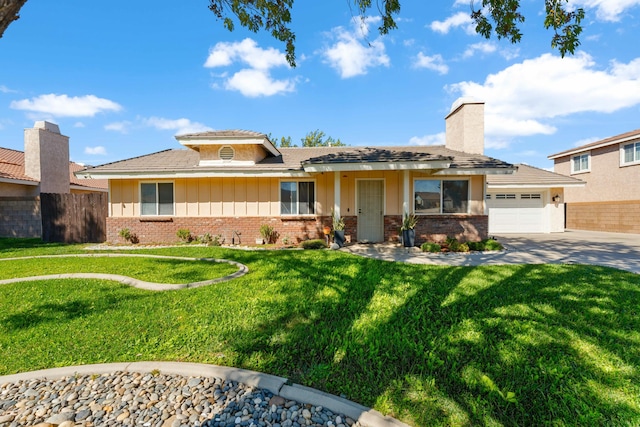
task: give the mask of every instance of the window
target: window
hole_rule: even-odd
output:
[[[314,182],[288,182],[281,182],[280,187],[281,215],[311,215],[315,214],[315,187]]]
[[[466,180],[428,180],[416,180],[414,184],[414,212],[420,214],[439,214],[462,213],[468,213],[469,189],[469,182]]]
[[[631,164],[640,163],[640,142],[637,142],[629,144],[623,146],[623,151],[622,164]]]
[[[577,155],[572,158],[572,173],[585,172],[590,170],[590,164],[589,154],[580,154],[582,155]]]
[[[140,183],[141,197],[141,215],[174,215],[174,204],[173,183],[169,182],[162,183]]]

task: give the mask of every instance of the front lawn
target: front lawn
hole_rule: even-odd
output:
[[[249,273],[239,279],[201,288],[162,292],[144,291],[113,282],[93,280],[61,280],[0,285],[0,375],[62,365],[143,360],[176,360],[236,366],[278,375],[371,406],[415,426],[486,425],[640,425],[640,276],[607,268],[570,265],[461,267],[424,266],[389,263],[332,251],[236,251],[223,248],[183,247],[146,251],[153,254],[231,259],[249,266]],[[82,251],[80,246],[10,249],[0,241],[0,257]],[[65,260],[67,272],[81,263],[81,257]],[[26,263],[24,275],[32,275]]]

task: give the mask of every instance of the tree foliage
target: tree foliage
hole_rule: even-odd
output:
[[[301,139],[302,147],[317,147],[340,146],[344,146],[347,144],[341,143],[340,139],[334,140],[330,135],[325,138],[326,134],[322,131],[316,130],[308,133],[305,137]]]
[[[219,19],[223,20],[225,27],[232,31],[234,27],[234,17],[241,25],[254,32],[262,30],[269,31],[273,37],[286,44],[286,58],[290,65],[295,67],[295,33],[290,29],[293,0],[210,0],[209,7]],[[519,27],[526,19],[521,12],[520,0],[470,0],[470,16],[476,24],[476,32],[488,39],[494,34],[499,39],[504,38],[513,43],[521,42],[522,34]],[[546,29],[552,28],[554,32],[551,42],[552,48],[557,48],[563,57],[568,53],[573,54],[576,48],[580,45],[579,36],[582,30],[581,22],[584,17],[584,9],[571,9],[568,0],[545,0],[545,10],[544,25]],[[378,28],[378,32],[383,35],[398,27],[396,21],[401,9],[400,0],[355,0],[348,0],[353,2],[360,18],[364,19],[367,13],[374,8],[381,16],[381,24]]]
[[[27,0],[0,0],[0,39],[7,28],[11,23],[19,18],[19,14],[20,10]]]

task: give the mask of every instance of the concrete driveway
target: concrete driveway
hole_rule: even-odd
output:
[[[494,236],[505,246],[506,251],[465,254],[431,254],[421,252],[419,248],[404,248],[396,244],[364,245],[357,244],[343,248],[344,251],[364,256],[386,260],[422,264],[465,266],[517,264],[588,264],[612,267],[640,274],[640,235],[569,230],[563,233],[543,234],[515,234]]]

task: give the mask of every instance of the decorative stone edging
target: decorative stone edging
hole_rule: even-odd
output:
[[[208,258],[196,258],[169,256],[139,254],[69,254],[65,255],[49,255],[22,257],[6,258],[0,258],[0,262],[5,261],[29,259],[50,258],[81,257],[137,257],[167,259],[173,259],[189,261],[201,261],[221,263],[224,262],[238,267],[238,271],[232,274],[219,278],[197,282],[182,284],[172,284],[148,282],[121,275],[98,273],[69,273],[35,276],[0,280],[0,285],[20,282],[46,280],[59,279],[77,279],[75,278],[88,279],[113,280],[134,287],[147,290],[157,291],[176,290],[188,288],[194,288],[219,283],[238,278],[246,274],[249,270],[246,265],[231,260]]]

